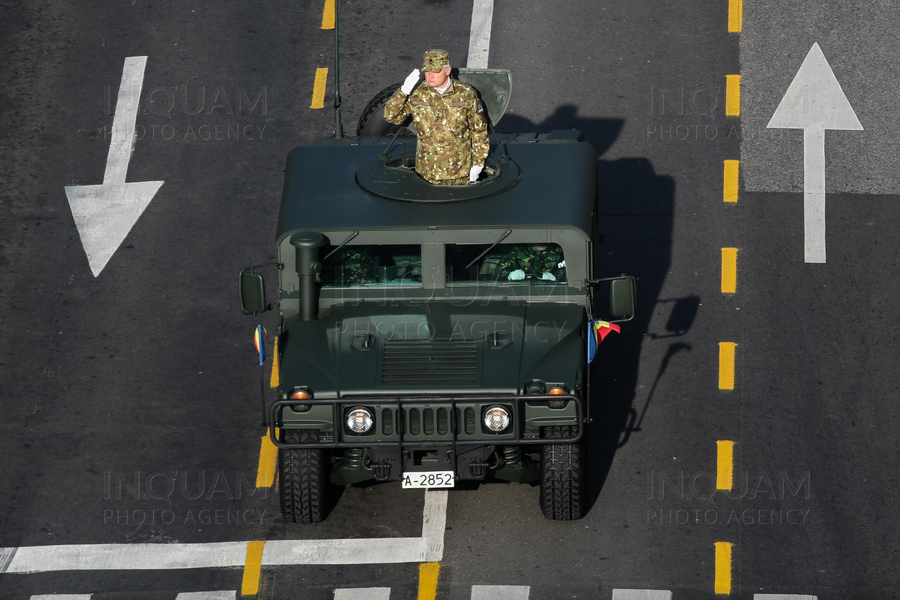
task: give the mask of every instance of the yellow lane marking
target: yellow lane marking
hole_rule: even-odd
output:
[[[721,253],[721,292],[724,294],[736,294],[737,264],[737,258],[738,248],[722,248]]]
[[[417,600],[433,600],[436,598],[439,570],[440,572],[440,563],[421,563],[419,571],[419,584]]]
[[[266,435],[262,436],[261,441],[260,454],[256,484],[256,488],[270,488],[274,484],[277,460],[277,448],[272,442],[269,436],[269,431],[267,430]],[[276,437],[278,434],[278,429],[276,428]]]
[[[726,595],[731,594],[731,582],[732,550],[733,544],[728,542],[715,542],[715,594]]]
[[[733,33],[740,33],[742,28],[742,0],[729,0],[728,19],[728,32]]]
[[[330,30],[335,28],[335,0],[325,0],[321,29],[326,30]]]
[[[733,450],[735,442],[731,441],[721,440],[717,442],[717,490],[730,491],[733,487]]]
[[[735,351],[737,344],[730,342],[720,342],[719,347],[719,390],[734,390],[735,365]]]
[[[273,356],[272,373],[271,371],[270,386],[272,388],[277,388],[280,382],[279,377],[279,370],[278,347],[278,336],[276,336],[274,343]]]
[[[723,201],[727,203],[737,203],[738,199],[739,169],[740,160],[725,160],[723,172],[724,174],[723,197]]]
[[[316,109],[320,109],[324,107],[324,99],[326,83],[328,72],[328,68],[317,68],[315,79],[313,95],[310,108]]]
[[[253,542],[248,542],[246,558],[241,591],[242,596],[254,595],[258,594],[262,559],[265,541],[255,541]]]
[[[740,75],[726,75],[726,106],[725,111],[727,116],[740,116]]]

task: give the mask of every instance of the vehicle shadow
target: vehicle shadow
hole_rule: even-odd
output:
[[[656,173],[649,159],[640,157],[606,160],[602,157],[614,144],[622,132],[624,120],[579,117],[576,107],[564,104],[542,123],[534,123],[515,115],[505,115],[496,129],[509,133],[548,132],[554,129],[576,129],[584,132],[598,151],[598,203],[596,208],[597,228],[594,251],[595,277],[608,277],[627,274],[637,277],[637,305],[634,319],[621,324],[621,334],[609,336],[599,347],[591,367],[590,404],[591,418],[586,437],[586,513],[596,503],[609,474],[617,449],[634,439],[632,435],[640,431],[643,417],[650,408],[653,395],[673,356],[691,349],[689,345],[674,340],[657,369],[653,385],[641,408],[635,406],[643,339],[648,333],[650,321],[660,302],[660,293],[671,263],[675,186],[673,177]],[[683,335],[691,326],[700,298],[674,300],[672,314],[666,329],[673,338]]]

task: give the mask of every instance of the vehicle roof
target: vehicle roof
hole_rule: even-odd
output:
[[[357,181],[357,170],[376,161],[389,142],[387,138],[350,138],[321,140],[313,145],[297,147],[288,154],[285,171],[285,180],[277,236],[278,240],[298,230],[314,230],[437,227],[460,227],[467,228],[533,226],[544,227],[575,227],[589,235],[596,198],[597,154],[579,131],[560,131],[547,134],[518,135],[503,141],[507,154],[518,168],[518,180],[502,189],[480,184],[488,195],[467,199],[451,199],[447,201],[407,201],[385,198],[363,188]],[[390,151],[391,156],[415,152],[415,138],[400,138]],[[461,192],[471,195],[477,186],[466,186]],[[501,156],[494,147],[492,157]]]

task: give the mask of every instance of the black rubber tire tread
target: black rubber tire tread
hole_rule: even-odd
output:
[[[357,131],[357,136],[383,136],[392,135],[401,128],[407,128],[406,135],[415,135],[414,131],[408,129],[407,125],[412,119],[408,119],[404,124],[398,125],[388,123],[384,118],[384,107],[391,96],[401,87],[402,83],[396,83],[382,90],[369,101],[362,113],[358,122]]]
[[[327,514],[328,488],[328,480],[325,463],[325,449],[278,449],[279,462],[280,495],[282,514],[287,521],[298,523],[314,523],[321,522]],[[305,443],[318,441],[318,430],[287,430],[281,429],[281,440],[288,443]]]
[[[541,464],[540,497],[541,508],[545,517],[555,520],[576,520],[583,517],[584,482],[583,478],[582,444],[580,443],[550,444],[541,446]],[[568,427],[548,427],[543,430],[543,438],[552,439],[559,439],[571,437],[575,434],[575,428]]]

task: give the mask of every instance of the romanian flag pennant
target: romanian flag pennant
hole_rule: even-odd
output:
[[[258,325],[255,331],[254,338],[254,344],[259,355],[259,364],[261,367],[264,363],[266,358],[266,352],[265,345],[268,339],[268,334],[266,329],[262,325]]]
[[[599,321],[592,321],[588,323],[587,348],[587,363],[592,362],[598,346],[611,331],[620,332],[620,326],[616,324],[598,320]]]

